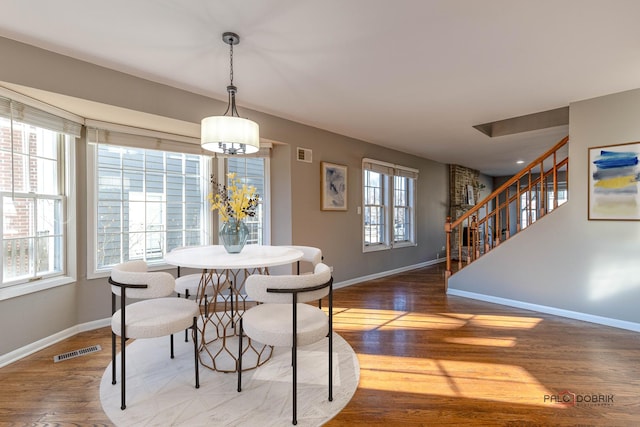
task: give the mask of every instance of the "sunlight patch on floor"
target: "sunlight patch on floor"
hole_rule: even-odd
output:
[[[481,315],[475,315],[470,319],[470,323],[474,325],[481,326],[504,329],[532,329],[543,320],[535,317],[513,316]]]
[[[518,366],[489,363],[406,357],[358,354],[361,371],[361,375],[359,387],[392,392],[401,392],[485,400],[509,403],[544,406],[549,407],[544,401],[544,396],[552,393],[542,385],[524,369]]]
[[[448,343],[457,344],[493,347],[501,347],[506,348],[515,346],[517,341],[516,337],[447,337],[443,340]]]
[[[532,329],[543,320],[535,317],[492,315],[482,315],[451,313],[426,314],[391,310],[334,308],[333,320],[336,327],[342,330],[351,331],[393,330],[404,329],[458,329],[468,325],[497,329]]]

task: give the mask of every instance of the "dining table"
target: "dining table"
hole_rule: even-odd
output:
[[[266,245],[247,245],[238,253],[228,253],[223,245],[207,245],[203,246],[182,247],[168,252],[164,258],[165,263],[181,268],[190,268],[200,270],[201,276],[196,298],[202,307],[198,329],[200,336],[199,361],[204,366],[218,372],[237,372],[239,321],[243,313],[253,302],[248,300],[244,287],[245,279],[253,274],[270,274],[269,268],[294,263],[303,257],[302,251],[288,246]],[[271,357],[272,348],[244,338],[242,371],[252,369],[263,364]],[[205,289],[212,284],[213,295],[206,295]]]

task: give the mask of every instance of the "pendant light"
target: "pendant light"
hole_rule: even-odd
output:
[[[233,83],[233,46],[238,44],[240,40],[239,36],[232,32],[225,32],[222,37],[223,41],[230,46],[230,84],[227,88],[228,96],[228,106],[223,116],[213,116],[202,119],[201,124],[201,147],[207,150],[228,155],[249,154],[257,152],[260,148],[259,137],[259,125],[253,121],[239,117],[236,107],[235,96],[237,88]]]

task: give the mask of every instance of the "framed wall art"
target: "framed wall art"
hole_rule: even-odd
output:
[[[321,162],[321,210],[328,211],[347,211],[347,166],[326,162]]]
[[[589,148],[589,157],[588,220],[640,220],[640,196],[639,192],[640,170],[638,163],[640,155],[640,142],[603,146]]]
[[[475,205],[474,189],[472,185],[466,185],[466,201],[468,205]]]

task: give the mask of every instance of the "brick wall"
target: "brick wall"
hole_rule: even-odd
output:
[[[450,202],[449,209],[449,214],[453,221],[463,214],[471,207],[467,195],[467,186],[470,185],[473,187],[473,198],[474,204],[478,202],[479,194],[479,171],[458,165],[449,164],[450,192],[449,198]]]
[[[10,277],[29,273],[29,240],[27,236],[31,236],[32,204],[21,198],[17,198],[11,202],[11,207],[5,206],[7,210],[3,216],[3,237],[7,239],[19,238],[15,240],[5,240],[3,247],[3,252],[5,276]],[[15,192],[29,192],[36,187],[37,173],[35,156],[36,152],[36,146],[35,141],[37,137],[35,133],[28,131],[24,134],[21,129],[14,129],[14,149],[20,153],[23,146],[23,135],[29,139],[28,148],[31,154],[29,161],[33,164],[27,165],[23,156],[15,156],[12,166],[11,145],[11,129],[7,126],[0,126],[0,189],[4,192],[10,193],[12,189],[12,176],[15,181]],[[30,183],[25,183],[26,169],[24,168],[30,166],[28,177]]]

